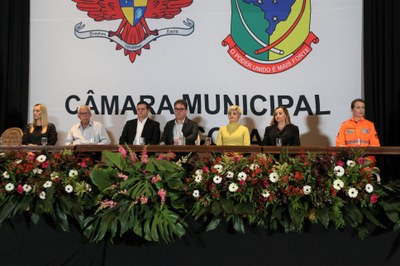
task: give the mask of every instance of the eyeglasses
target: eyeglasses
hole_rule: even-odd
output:
[[[184,111],[187,109],[183,108],[174,108],[174,111],[178,112],[179,111]]]
[[[80,112],[82,113],[78,113],[78,115],[88,115],[91,113],[89,112]]]

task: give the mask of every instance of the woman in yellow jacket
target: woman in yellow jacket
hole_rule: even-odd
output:
[[[365,104],[364,100],[360,99],[356,99],[351,102],[351,108],[353,116],[352,118],[342,123],[342,124],[336,139],[336,146],[345,146],[349,147],[362,146],[360,147],[376,146],[376,147],[380,146],[379,138],[375,129],[374,123],[364,118],[365,108]]]
[[[236,105],[231,105],[228,111],[229,124],[220,128],[218,132],[217,141],[216,145],[221,145],[244,146],[250,146],[250,136],[248,128],[244,126],[239,124],[239,120],[241,116],[241,111],[240,107]]]

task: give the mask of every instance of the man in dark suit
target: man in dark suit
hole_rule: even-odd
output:
[[[139,101],[137,105],[137,119],[127,121],[124,127],[121,135],[119,139],[119,144],[133,144],[137,145],[144,144],[151,144],[155,145],[159,143],[160,135],[160,126],[159,122],[152,120],[148,117],[150,107],[148,103],[143,101]],[[140,143],[140,138],[144,138],[144,143]]]
[[[172,145],[177,144],[194,145],[198,135],[199,129],[197,123],[187,118],[187,102],[183,100],[177,100],[174,104],[175,119],[168,121],[165,126],[161,139],[161,144]],[[184,138],[184,143],[181,142]]]

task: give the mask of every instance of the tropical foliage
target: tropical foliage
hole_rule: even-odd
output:
[[[268,231],[301,232],[310,224],[319,224],[327,228],[333,227],[339,230],[350,227],[355,229],[361,238],[366,236],[371,224],[387,230],[398,230],[400,226],[399,218],[400,208],[399,186],[392,183],[381,184],[374,157],[367,157],[357,152],[334,154],[306,154],[290,156],[283,151],[280,157],[262,153],[245,156],[239,154],[209,155],[187,162],[186,158],[176,159],[173,153],[148,156],[145,148],[141,155],[121,146],[118,153],[103,151],[101,162],[94,165],[91,154],[67,151],[48,153],[9,153],[0,155],[0,223],[13,217],[18,213],[27,213],[35,224],[43,214],[52,217],[64,230],[68,230],[70,222],[75,222],[81,227],[82,233],[92,241],[129,237],[153,241],[171,241],[184,235],[188,227],[188,219],[193,219],[205,224],[207,230],[214,230],[222,221],[232,225],[238,231],[243,233],[248,226],[261,227]]]

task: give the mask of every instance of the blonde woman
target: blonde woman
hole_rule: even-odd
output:
[[[33,109],[33,122],[27,125],[24,129],[22,144],[25,145],[42,145],[42,139],[43,137],[47,138],[47,145],[55,145],[57,141],[57,135],[56,128],[53,124],[48,122],[48,118],[47,109],[45,105],[41,104],[36,104]]]
[[[238,123],[242,113],[240,107],[236,105],[231,105],[228,111],[229,124],[220,128],[218,132],[217,141],[216,145],[222,145],[243,146],[250,146],[250,136],[248,128]]]

